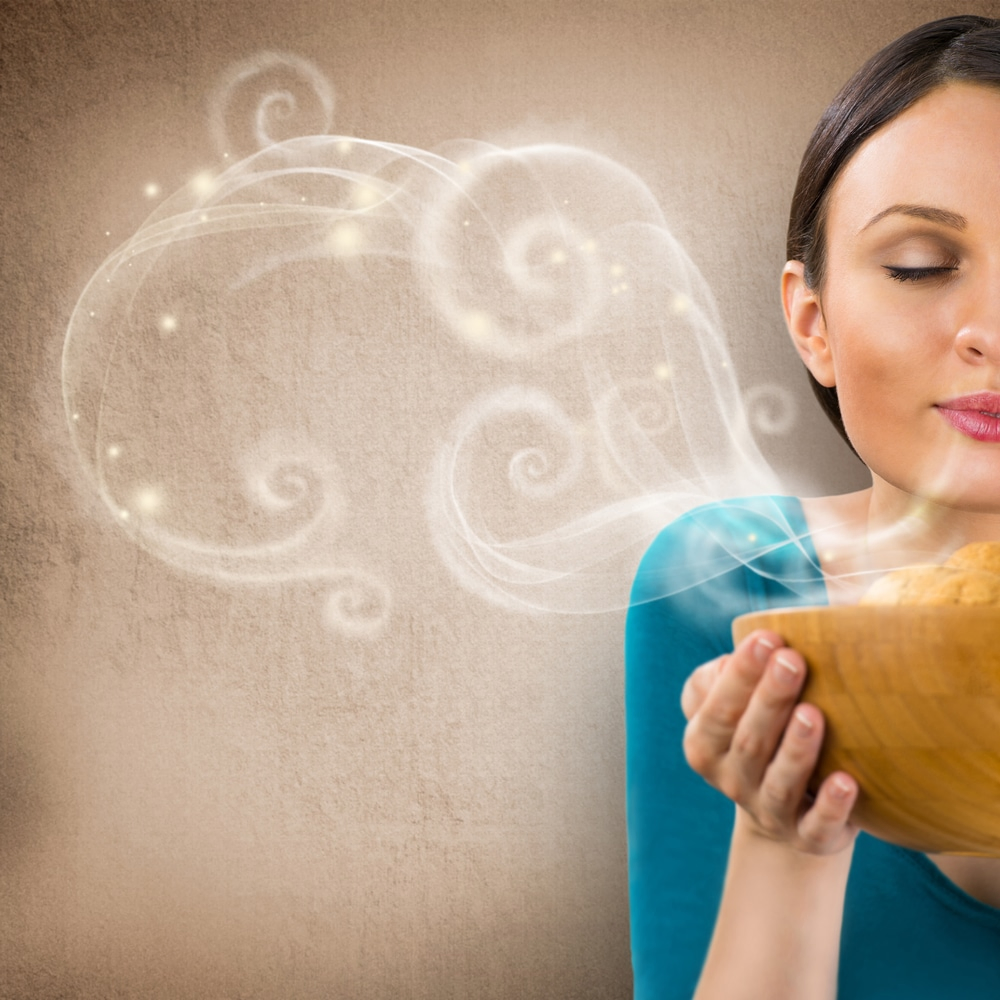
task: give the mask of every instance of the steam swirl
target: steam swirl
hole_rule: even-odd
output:
[[[756,387],[742,400],[711,290],[667,225],[655,198],[637,176],[600,153],[554,143],[508,149],[462,140],[433,151],[324,133],[333,118],[333,91],[313,65],[297,56],[266,52],[231,68],[210,101],[212,129],[228,168],[196,179],[160,204],[135,235],[111,254],[82,292],[65,337],[62,377],[67,423],[82,466],[111,515],[135,543],[172,565],[225,582],[263,584],[316,580],[327,589],[321,620],[347,637],[372,639],[388,622],[400,577],[416,574],[404,484],[425,477],[424,510],[433,544],[457,582],[488,600],[521,610],[602,611],[625,606],[639,556],[656,532],[674,516],[705,500],[774,490],[774,479],[749,430],[785,434],[795,417],[790,395],[778,386]]]
[[[744,394],[744,402],[751,426],[767,436],[781,436],[789,433],[794,427],[797,411],[794,397],[788,389],[775,383],[755,386]]]
[[[382,582],[367,574],[358,572],[339,576],[334,582],[325,607],[324,623],[332,629],[353,638],[372,639],[381,634],[390,615],[391,599],[389,590]]]
[[[457,164],[428,206],[415,236],[426,291],[455,335],[468,346],[509,359],[527,360],[596,331],[612,290],[600,239],[609,226],[608,180],[620,185],[610,210],[620,207],[632,217],[655,219],[659,209],[630,173],[595,153],[569,147],[539,146],[504,151],[479,145],[448,150]]]
[[[212,135],[220,154],[234,163],[255,151],[297,136],[327,133],[333,121],[334,93],[328,81],[310,61],[296,55],[274,52],[264,52],[230,67],[209,99],[209,118]]]

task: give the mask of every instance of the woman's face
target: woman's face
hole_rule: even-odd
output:
[[[876,478],[906,493],[972,511],[1000,511],[1000,416],[1000,383],[1000,88],[954,82],[928,95],[861,145],[833,186],[828,206],[826,276],[813,314],[810,368],[821,383],[837,387],[844,422],[853,444]]]

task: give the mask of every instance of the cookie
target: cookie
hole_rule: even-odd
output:
[[[1000,606],[1000,574],[977,569],[962,569],[947,566],[918,566],[893,571],[876,581],[859,603],[863,605],[979,606]]]
[[[930,586],[924,595],[917,603],[929,605],[1000,606],[1000,574],[973,569],[956,569],[948,576],[943,576]]]
[[[909,567],[893,571],[876,581],[859,602],[862,605],[897,605],[925,603],[920,599],[923,595],[954,575],[959,571],[935,565]]]
[[[975,542],[967,545],[958,550],[946,561],[945,566],[960,569],[978,570],[1000,574],[1000,542]]]

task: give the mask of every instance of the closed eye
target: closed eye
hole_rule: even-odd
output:
[[[913,267],[897,267],[885,265],[885,269],[891,278],[901,282],[922,280],[935,277],[940,277],[947,273],[958,270],[957,266]]]

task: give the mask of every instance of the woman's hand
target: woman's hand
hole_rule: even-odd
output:
[[[776,633],[760,629],[744,639],[733,652],[696,668],[682,690],[681,705],[688,722],[683,743],[686,761],[701,776],[743,809],[751,831],[809,854],[835,854],[852,844],[858,829],[847,821],[857,793],[857,783],[842,771],[828,776],[814,798],[806,789],[822,744],[824,720],[819,708],[804,703],[796,705],[807,672],[802,655],[784,645]]]

